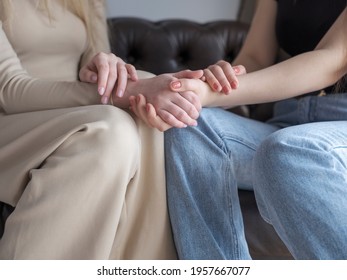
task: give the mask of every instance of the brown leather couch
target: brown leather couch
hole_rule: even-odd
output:
[[[185,69],[201,69],[222,59],[232,61],[235,55],[239,52],[248,30],[248,24],[234,21],[216,21],[204,24],[185,20],[177,20],[173,19],[154,22],[138,18],[111,18],[109,22],[109,32],[112,51],[129,63],[133,64],[138,69],[145,70],[157,74],[175,72]],[[271,226],[263,221],[259,214],[253,192],[240,190],[239,195],[244,218],[247,240],[249,244],[251,254],[254,259],[291,259],[292,257]],[[262,121],[268,119],[271,115],[271,103],[262,105],[235,108],[234,112]],[[0,203],[0,237],[2,234],[6,218],[13,209],[9,206]]]

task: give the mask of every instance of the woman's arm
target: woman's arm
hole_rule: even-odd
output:
[[[90,26],[86,26],[92,30],[88,33],[92,38],[89,40],[87,49],[81,59],[79,74],[80,80],[84,82],[97,83],[98,85],[97,89],[101,97],[101,103],[105,104],[109,103],[109,99],[112,93],[113,93],[120,97],[123,95],[127,84],[128,78],[135,81],[137,80],[137,74],[134,66],[126,63],[119,57],[111,53],[109,43],[107,22],[105,12],[105,0],[94,0],[89,2],[91,6],[90,9],[92,14],[90,17]]]
[[[98,97],[96,93],[97,89],[95,85],[79,82],[64,82],[44,81],[30,77],[22,67],[20,62],[17,56],[9,42],[3,29],[0,21],[0,106],[7,114],[59,108],[95,104],[99,103]]]
[[[257,1],[257,5],[255,13],[253,17],[251,25],[244,43],[240,51],[232,63],[234,65],[242,65],[246,68],[248,73],[265,68],[275,63],[279,48],[275,32],[277,9],[277,2],[274,0],[263,0]]]
[[[196,93],[191,91],[179,92],[170,89],[169,85],[171,81],[177,80],[181,78],[192,79],[199,79],[203,74],[201,70],[193,71],[187,70],[172,74],[164,74],[156,76],[147,72],[139,71],[140,80],[134,81],[129,80],[127,86],[126,90],[122,98],[113,95],[113,102],[116,106],[126,108],[127,108],[133,104],[128,102],[136,100],[140,94],[146,98],[154,107],[160,117],[172,125],[178,127],[184,127],[188,125],[196,125],[196,118],[198,118],[201,107],[200,101]]]
[[[255,14],[253,18],[251,26],[249,30],[245,41],[240,51],[237,56],[231,64],[225,61],[220,61],[215,64],[208,67],[203,71],[207,82],[213,90],[227,94],[231,94],[232,90],[237,88],[239,83],[238,76],[248,72],[259,70],[274,64],[276,60],[278,52],[278,45],[275,33],[275,26],[277,10],[277,2],[274,0],[263,0],[258,2]],[[236,65],[239,67],[231,67],[231,65]]]
[[[98,88],[96,84],[85,83],[76,81],[72,82],[50,81],[31,78],[22,67],[18,58],[2,29],[0,21],[0,107],[8,114],[25,112],[87,105],[100,104],[99,97],[96,93]],[[187,125],[195,125],[201,106],[196,94],[183,95],[171,91],[168,85],[174,79],[188,77],[201,77],[202,73],[197,72],[198,76],[193,72],[188,71],[187,74],[175,77],[172,75],[164,75],[155,77],[149,73],[143,72],[139,75],[144,79],[137,81],[129,81],[128,85],[124,98],[115,97],[114,105],[123,108],[129,108],[129,96],[143,94],[156,105],[158,110],[165,119],[183,123]],[[172,115],[167,113],[172,112]],[[170,98],[163,98],[167,96]]]
[[[90,2],[92,11],[89,11],[92,13],[92,17],[90,21],[91,26],[88,28],[91,28],[90,32],[93,38],[89,40],[88,44],[87,49],[84,53],[81,59],[80,68],[81,68],[88,64],[97,53],[102,52],[106,53],[110,53],[111,50],[109,42],[108,34],[108,30],[106,17],[105,2],[104,0],[85,0]]]
[[[196,80],[180,80],[182,87],[177,88],[177,81],[175,90],[193,90],[201,94],[202,105],[206,107],[232,107],[247,104],[252,104],[276,101],[297,96],[327,87],[335,83],[347,73],[347,32],[346,28],[347,24],[347,13],[345,9],[332,26],[317,46],[315,50],[296,56],[285,61],[255,72],[239,76],[239,88],[228,95],[218,95],[212,92],[208,85]]]
[[[204,70],[204,79],[207,83],[196,80],[184,81],[188,84],[180,88],[180,81],[173,81],[171,88],[174,91],[180,92],[191,89],[199,93],[205,92],[220,97],[218,92],[235,95],[234,91],[238,88],[241,76],[248,71],[254,71],[270,65],[274,63],[278,52],[278,46],[275,34],[275,24],[277,9],[277,3],[273,0],[263,0],[258,3],[255,15],[243,46],[239,54],[233,62],[234,67],[229,63],[225,61],[220,61],[215,64],[210,66]],[[172,123],[168,123],[165,119],[161,118],[153,105],[146,97],[141,96],[140,98],[134,99],[132,101],[131,107],[135,114],[151,126],[157,128],[163,132],[173,126],[180,127]]]

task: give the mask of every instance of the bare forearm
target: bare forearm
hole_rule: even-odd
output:
[[[276,101],[300,95],[306,93],[321,89],[333,84],[341,78],[346,73],[342,69],[339,55],[334,55],[331,50],[319,50],[303,54],[262,70],[239,76],[239,88],[228,95],[222,95],[213,93],[205,87],[205,91],[209,93],[204,97],[203,106],[208,107],[231,107],[246,104],[252,104]]]
[[[145,86],[149,81],[149,79],[155,77],[155,75],[149,72],[148,72],[137,70],[137,72],[139,79],[140,80],[134,81],[130,79],[128,80],[126,89],[123,96],[120,98],[113,94],[113,104],[118,107],[121,108],[129,108],[130,103],[129,102],[129,97],[131,96],[135,96],[141,93],[142,95]]]
[[[346,8],[329,30],[320,41],[315,50],[291,58],[267,68],[244,75],[239,76],[239,88],[227,96],[212,94],[208,94],[204,97],[208,97],[202,104],[206,106],[217,106],[230,107],[245,104],[251,104],[275,101],[289,98],[322,89],[335,83],[343,76],[347,73],[347,62],[346,47],[347,43],[345,31],[345,27],[347,23]]]

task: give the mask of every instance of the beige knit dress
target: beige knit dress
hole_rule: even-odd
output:
[[[176,259],[168,218],[166,201],[163,147],[163,134],[146,126],[123,110],[107,105],[99,105],[100,101],[95,85],[77,82],[79,66],[84,64],[98,51],[109,51],[105,22],[103,1],[93,1],[99,16],[93,20],[93,26],[98,30],[97,51],[89,47],[84,24],[79,18],[62,7],[59,0],[50,0],[52,15],[51,19],[37,7],[37,0],[13,0],[13,15],[10,27],[0,23],[0,200],[16,208],[7,220],[4,234],[0,242],[0,259]]]

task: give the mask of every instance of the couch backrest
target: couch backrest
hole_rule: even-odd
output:
[[[234,58],[239,51],[246,36],[248,29],[248,25],[244,23],[232,21],[214,21],[209,23],[203,24],[186,20],[166,20],[154,22],[138,18],[111,18],[109,21],[111,46],[113,52],[128,62],[134,65],[137,69],[149,71],[156,74],[175,72],[184,69],[190,69],[192,70],[204,68],[222,59],[230,61]]]

